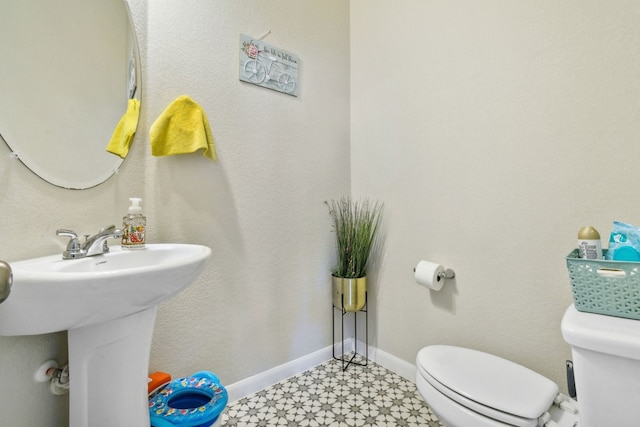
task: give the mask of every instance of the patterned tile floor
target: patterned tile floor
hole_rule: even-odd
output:
[[[435,416],[426,405],[413,383],[370,361],[367,367],[351,365],[343,373],[341,361],[331,360],[311,369],[230,404],[222,415],[222,427],[228,427],[289,426],[287,427],[310,426],[318,427],[323,426],[377,426],[442,427]]]

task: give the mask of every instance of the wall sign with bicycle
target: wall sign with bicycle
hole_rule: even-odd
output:
[[[297,55],[291,53],[264,43],[257,39],[240,34],[240,80],[294,96],[297,96],[298,84],[298,70],[299,60]]]

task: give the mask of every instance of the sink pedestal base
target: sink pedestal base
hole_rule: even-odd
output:
[[[70,427],[149,427],[150,423],[148,410],[147,383],[149,361],[152,337],[157,308],[157,306],[121,318],[84,327],[69,329],[68,334],[70,390]]]

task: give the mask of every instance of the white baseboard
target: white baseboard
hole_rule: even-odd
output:
[[[312,368],[332,358],[332,347],[328,346],[315,352],[273,368],[225,387],[228,393],[230,403],[234,402],[260,390]]]
[[[225,387],[229,395],[229,403],[234,402],[274,384],[310,369],[333,358],[332,347],[328,346],[315,352],[273,368]],[[369,346],[368,359],[414,383],[415,381],[416,366],[382,350]],[[345,351],[353,351],[353,339],[345,340]],[[359,353],[364,347],[364,343],[358,341]],[[339,354],[340,350],[337,346],[335,351]]]
[[[408,362],[382,350],[377,349],[375,353],[375,357],[374,361],[385,368],[393,372],[410,381],[415,383],[416,367],[415,365]]]
[[[372,361],[410,381],[415,383],[416,367],[415,365],[384,351],[369,345],[369,351],[368,358]],[[364,348],[364,343],[358,339],[358,349]]]

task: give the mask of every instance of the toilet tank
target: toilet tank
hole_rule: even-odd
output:
[[[580,415],[580,427],[601,427],[605,426],[628,427],[637,427],[640,423],[640,321],[595,314],[578,312],[572,304],[566,311],[562,320],[561,328],[564,339],[572,348],[572,352],[578,404]]]

